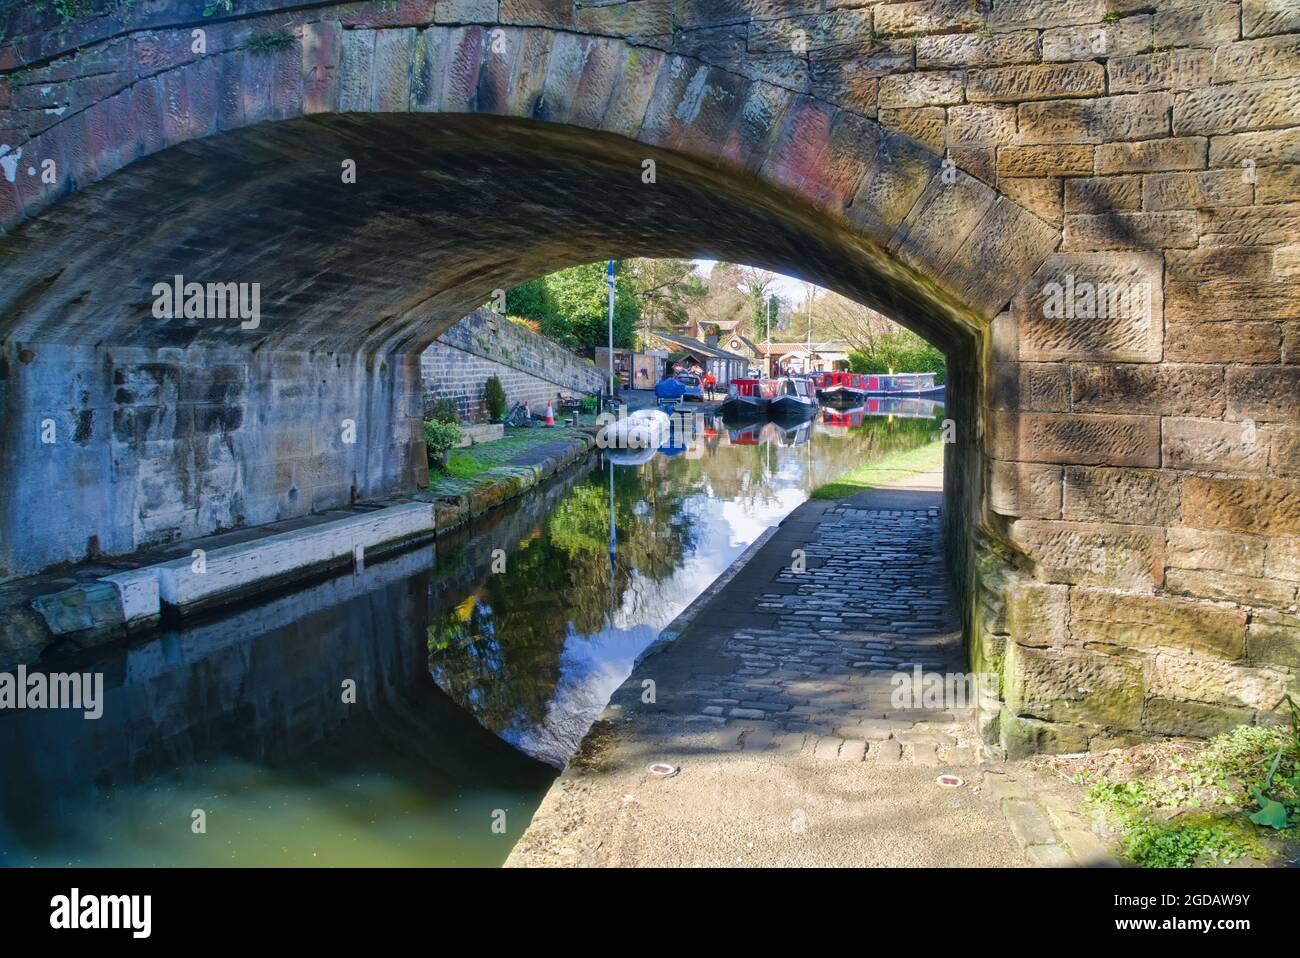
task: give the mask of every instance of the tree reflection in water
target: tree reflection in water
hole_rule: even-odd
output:
[[[660,455],[637,467],[611,467],[607,464],[577,480],[548,516],[513,544],[466,542],[462,552],[439,557],[428,638],[431,672],[436,682],[485,726],[534,756],[561,766],[630,669],[635,656],[767,526],[779,521],[816,487],[859,463],[929,442],[940,428],[937,419],[867,418],[861,426],[842,430],[820,427],[795,434],[766,429],[757,445],[733,443],[721,424],[711,424],[696,439],[689,453],[672,457]],[[504,572],[490,573],[488,551],[499,546],[508,550]],[[615,562],[609,562],[611,495],[617,545]],[[465,566],[483,565],[477,582],[465,575]]]

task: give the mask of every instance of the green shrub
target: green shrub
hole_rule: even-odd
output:
[[[946,365],[943,353],[919,336],[907,330],[881,335],[871,353],[854,351],[849,354],[850,367],[853,372],[864,373],[887,373],[934,372],[936,385],[943,385],[946,380]]]
[[[424,435],[429,466],[440,465],[445,454],[462,439],[463,434],[459,426],[453,422],[441,422],[433,420],[424,420]]]
[[[598,406],[598,401],[596,397],[591,395],[586,395],[580,398],[579,405],[580,411],[585,414],[592,414],[596,413]]]
[[[484,396],[487,406],[490,420],[494,422],[501,421],[505,416],[507,404],[507,397],[503,386],[499,378],[494,375],[487,379],[484,386]]]
[[[433,407],[431,417],[435,422],[450,423],[459,423],[459,413],[458,406],[455,400],[448,397],[444,397],[437,400]]]

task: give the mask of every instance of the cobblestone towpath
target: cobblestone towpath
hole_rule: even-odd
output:
[[[687,611],[688,623],[640,662],[548,795],[508,861],[510,865],[672,866],[677,865],[981,866],[1030,864],[979,767],[980,755],[971,712],[897,706],[892,678],[901,672],[966,673],[959,626],[945,583],[940,530],[940,494],[921,481],[912,488],[877,490],[841,501],[812,501],[800,507],[749,554],[741,568]],[[942,787],[935,779],[946,772],[964,779],[959,787]],[[665,777],[649,770],[657,762],[677,769]]]

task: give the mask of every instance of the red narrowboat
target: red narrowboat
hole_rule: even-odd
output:
[[[766,417],[769,405],[775,391],[776,381],[768,380],[743,378],[730,380],[727,396],[721,404],[720,411],[723,417],[729,419],[762,419]]]
[[[860,405],[867,394],[866,376],[859,373],[838,371],[836,372],[822,372],[814,374],[817,397],[824,402],[840,405],[853,406]]]

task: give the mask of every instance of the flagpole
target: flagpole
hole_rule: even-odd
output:
[[[614,344],[613,327],[615,304],[615,260],[609,259],[607,269],[608,299],[608,343],[609,375],[609,395],[612,400],[614,394]]]
[[[767,366],[767,377],[770,378],[772,365],[771,360],[771,339],[770,335],[771,329],[771,312],[772,302],[770,296],[768,300],[767,317],[766,354]]]

